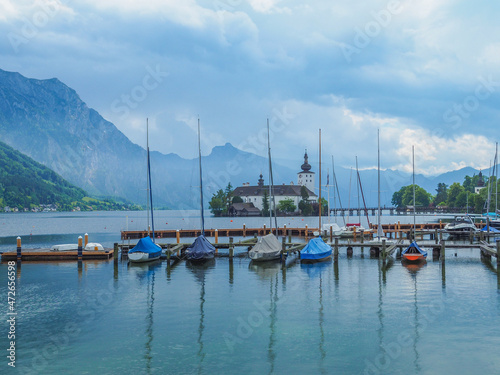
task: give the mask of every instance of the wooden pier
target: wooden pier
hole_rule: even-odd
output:
[[[22,252],[20,261],[64,261],[69,260],[78,261],[78,251],[52,251],[49,249],[36,249],[32,250],[26,250]],[[113,257],[113,251],[107,250],[103,251],[82,251],[82,260],[108,260]],[[2,262],[9,261],[18,261],[17,252],[4,252],[1,256]]]

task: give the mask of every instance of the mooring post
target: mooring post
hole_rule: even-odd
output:
[[[337,238],[335,238],[334,254],[334,258],[337,262],[338,259],[339,253],[339,239]]]
[[[360,239],[362,245],[364,242],[364,231],[362,228],[360,231]]]
[[[180,242],[180,232],[177,228],[176,233],[176,239],[178,245]]]
[[[118,243],[114,243],[114,250],[113,252],[114,262],[118,262],[118,254],[119,250]]]
[[[438,230],[439,229],[435,228],[434,235],[435,244],[438,244]]]
[[[333,241],[333,227],[330,225],[329,229],[330,243],[334,242]]]
[[[171,254],[171,250],[167,247],[166,253],[167,259],[167,264],[170,265]]]
[[[292,239],[292,230],[290,230],[292,229],[288,230],[288,242],[291,243]]]
[[[85,233],[84,236],[84,246],[85,248],[88,244],[88,233]]]
[[[497,269],[498,271],[498,267],[500,264],[500,241],[496,241],[497,260]]]
[[[21,238],[19,235],[17,238],[17,260],[18,262],[22,260],[22,251],[21,242]]]
[[[215,244],[218,244],[218,229],[215,229],[215,242],[214,240]]]
[[[282,240],[281,258],[281,259],[284,264],[286,260],[286,237],[284,236],[283,235]]]
[[[473,231],[470,231],[469,238],[470,244],[473,244],[473,240],[474,236]]]
[[[286,223],[285,225],[284,223],[282,234],[285,238],[286,237],[287,231]]]
[[[443,240],[441,242],[441,248],[440,257],[442,262],[446,261],[445,260],[445,242],[447,241]]]
[[[246,237],[246,225],[244,222],[243,227],[243,237]]]
[[[83,245],[82,247],[83,240],[81,236],[79,236],[78,239],[78,259],[80,262],[83,258]]]
[[[229,240],[229,258],[232,259],[234,255],[234,248],[233,241],[233,237],[230,237]]]
[[[266,224],[264,224],[263,226],[263,230],[264,232],[263,234],[265,237],[266,233]]]
[[[442,241],[443,239],[443,233],[440,229],[439,234],[439,240]]]
[[[356,226],[353,226],[353,241],[356,242],[356,238],[357,238],[356,234],[357,234],[356,230]]]
[[[306,223],[305,228],[305,237],[307,240],[308,236],[308,226]]]

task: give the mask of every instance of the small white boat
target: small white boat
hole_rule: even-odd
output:
[[[345,237],[352,237],[354,236],[354,232],[356,232],[356,235],[361,235],[362,230],[364,234],[367,234],[373,232],[371,231],[373,230],[364,228],[360,223],[349,223],[342,227],[336,232],[335,233],[336,236]]]
[[[104,250],[103,246],[99,243],[89,243],[85,246],[84,250],[86,251],[90,251],[94,250],[95,251],[102,251]]]
[[[51,247],[51,251],[77,251],[78,249],[78,244],[60,244],[58,245],[54,245]]]
[[[161,255],[162,249],[161,247],[153,242],[149,236],[147,236],[141,239],[140,239],[136,246],[128,252],[128,257],[130,262],[147,262],[159,259]]]

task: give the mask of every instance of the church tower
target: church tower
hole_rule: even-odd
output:
[[[306,149],[304,156],[304,164],[300,165],[302,170],[298,173],[297,185],[303,186],[307,187],[310,191],[314,193],[315,183],[315,173],[311,171],[311,166],[308,162],[308,156],[307,151]]]

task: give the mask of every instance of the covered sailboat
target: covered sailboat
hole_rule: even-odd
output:
[[[146,236],[138,241],[137,245],[132,249],[128,253],[128,257],[131,262],[143,262],[152,261],[160,258],[162,249],[159,245],[155,244],[149,236]]]
[[[250,259],[254,261],[263,261],[279,259],[281,254],[281,244],[274,234],[269,234],[260,238],[255,246],[250,250],[248,254]]]
[[[267,123],[268,139],[268,150],[269,172],[269,209],[270,229],[270,233],[260,238],[255,246],[248,253],[249,258],[253,261],[266,261],[280,259],[281,253],[282,245],[273,233],[273,205],[275,212],[276,208],[274,197],[274,192],[271,157],[270,139],[269,128],[269,119]],[[276,217],[274,217],[275,226],[277,229],[277,222]]]
[[[151,168],[149,147],[149,143],[148,120],[147,122],[147,149],[146,147],[147,155],[147,193],[148,191],[147,204],[148,232],[147,236],[139,240],[136,246],[128,252],[129,261],[134,262],[146,262],[160,259],[162,248],[154,243],[155,233],[154,226],[153,202],[151,184]],[[150,237],[149,214],[151,212],[152,238]]]
[[[317,237],[310,240],[306,246],[300,251],[301,262],[317,262],[324,261],[331,257],[332,249],[329,245],[325,243],[321,237]]]
[[[198,135],[199,157],[200,190],[200,206],[201,228],[201,235],[197,237],[191,246],[186,249],[186,254],[187,260],[195,262],[203,262],[214,258],[215,254],[215,247],[205,238],[204,223],[203,198],[203,183],[202,174],[201,151],[200,121],[198,118]]]
[[[214,258],[215,254],[215,247],[206,239],[204,235],[199,235],[195,240],[191,246],[186,249],[186,255],[188,260],[196,262],[205,261]]]
[[[427,252],[421,249],[415,241],[413,241],[401,254],[402,258],[408,261],[419,261],[425,259],[427,256]]]

